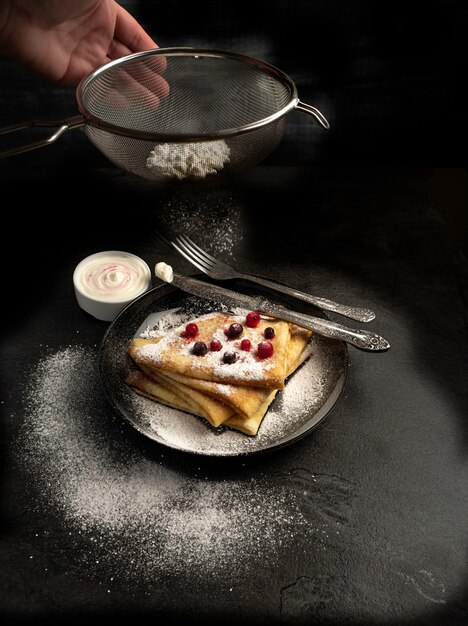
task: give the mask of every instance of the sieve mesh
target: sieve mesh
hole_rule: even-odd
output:
[[[171,135],[174,141],[189,134],[200,138],[223,135],[260,122],[271,116],[276,115],[293,102],[295,95],[294,87],[287,77],[273,68],[248,57],[172,49],[152,51],[127,58],[124,63],[109,64],[102,72],[97,72],[83,84],[80,95],[81,111],[94,123],[117,126],[124,130],[161,135]]]
[[[270,125],[251,132],[230,137],[224,140],[231,151],[229,161],[216,175],[215,181],[213,175],[195,179],[191,176],[186,176],[186,182],[191,183],[195,181],[200,182],[224,182],[228,177],[262,161],[274,150],[281,140],[284,132],[284,120],[283,118]],[[147,161],[148,157],[155,146],[155,142],[123,136],[100,129],[88,124],[84,129],[88,137],[108,159],[120,168],[152,181],[159,182],[172,182],[161,170],[147,168]],[[172,144],[175,154],[181,143]],[[203,169],[203,163],[198,166]]]
[[[147,179],[168,182],[172,179],[194,181],[219,181],[266,158],[281,141],[284,129],[284,116],[297,102],[295,86],[285,74],[260,61],[234,53],[177,48],[146,51],[108,64],[85,79],[77,91],[78,104],[86,121],[85,132],[92,142],[117,166]],[[217,161],[216,153],[223,155]]]
[[[77,102],[81,114],[60,121],[34,120],[0,129],[0,135],[20,131],[33,126],[53,127],[53,134],[43,139],[5,150],[0,150],[0,159],[48,145],[70,129],[83,127],[89,139],[114,163],[121,168],[154,181],[171,182],[185,180],[192,182],[224,180],[231,174],[256,164],[266,158],[282,140],[286,114],[294,108],[311,115],[326,130],[330,124],[318,109],[299,100],[295,85],[288,76],[276,68],[260,60],[233,52],[190,48],[163,48],[132,54],[111,62],[96,70],[82,80],[76,91]]]

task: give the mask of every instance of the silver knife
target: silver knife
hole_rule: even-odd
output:
[[[338,323],[293,311],[274,303],[263,297],[254,297],[227,289],[219,286],[175,273],[170,266],[164,266],[169,268],[170,272],[165,273],[156,271],[158,278],[176,286],[184,291],[202,298],[219,302],[229,308],[240,307],[250,311],[255,311],[286,321],[290,322],[324,336],[335,339],[345,341],[354,346],[363,350],[378,351],[387,350],[390,346],[389,342],[379,335],[370,331],[352,329]]]

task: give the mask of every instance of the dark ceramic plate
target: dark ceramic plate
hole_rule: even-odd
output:
[[[141,296],[124,309],[108,328],[100,348],[100,377],[107,396],[114,409],[144,435],[163,445],[186,452],[210,456],[236,456],[268,451],[290,444],[310,433],[330,412],[338,400],[346,383],[348,364],[347,344],[314,334],[311,341],[312,354],[289,379],[284,390],[278,392],[265,417],[256,436],[251,437],[225,427],[213,428],[203,419],[162,405],[136,393],[123,381],[132,363],[126,352],[127,342],[163,318],[180,323],[214,310],[221,310],[219,304],[189,296],[171,285],[162,285]],[[326,317],[321,311],[268,289],[239,280],[223,281],[223,286],[257,296],[265,296],[286,306],[321,317]],[[202,279],[209,283],[207,276]]]

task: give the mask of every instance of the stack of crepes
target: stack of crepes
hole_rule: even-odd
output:
[[[187,328],[185,324],[171,330],[162,336],[151,338],[135,338],[129,343],[128,352],[136,366],[129,371],[126,382],[139,393],[168,406],[205,418],[213,427],[226,426],[252,436],[257,434],[261,423],[277,392],[285,387],[290,376],[310,356],[310,331],[280,320],[262,317],[255,328],[247,326],[245,316],[220,313],[209,313],[191,321],[197,328],[197,336],[187,336]],[[265,328],[274,329],[274,336],[269,340],[273,348],[273,355],[260,359],[258,345],[265,340]],[[234,339],[228,336],[230,324],[242,324],[242,334]],[[196,355],[195,342],[202,342],[208,347],[204,355]],[[250,342],[250,350],[241,349],[242,340]],[[218,344],[217,350],[210,350],[213,341]],[[235,356],[235,362],[226,362],[232,359],[233,352]],[[271,329],[266,334],[271,336]]]

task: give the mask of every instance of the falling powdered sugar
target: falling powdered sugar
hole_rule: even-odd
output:
[[[257,476],[249,478],[236,472],[233,479],[215,480],[175,470],[156,458],[163,455],[155,443],[154,454],[142,453],[138,442],[131,440],[111,415],[100,386],[96,352],[75,345],[44,357],[32,373],[28,390],[27,410],[18,447],[19,460],[43,506],[55,514],[75,541],[74,552],[67,557],[74,562],[92,563],[94,575],[110,576],[124,584],[166,580],[169,571],[182,587],[184,579],[211,581],[219,585],[243,581],[251,568],[251,559],[280,563],[289,545],[307,531],[307,522],[297,494],[278,482]],[[203,423],[185,415],[186,423],[205,428]],[[183,428],[179,430],[179,437],[187,436]]]
[[[169,237],[174,228],[177,235],[187,235],[207,252],[216,257],[235,259],[235,248],[243,239],[242,231],[241,208],[229,192],[224,190],[208,190],[202,197],[198,196],[194,197],[180,192],[164,203],[160,216],[162,229]]]

